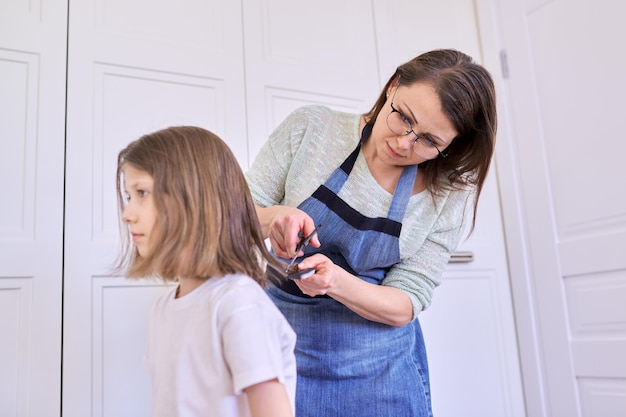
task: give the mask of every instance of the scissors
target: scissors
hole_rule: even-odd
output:
[[[318,224],[311,234],[301,239],[299,243],[296,247],[295,254],[291,260],[285,272],[291,275],[295,272],[296,273],[298,271],[292,271],[292,268],[298,256],[298,254],[304,247],[308,245],[313,236],[315,236],[322,225]]]

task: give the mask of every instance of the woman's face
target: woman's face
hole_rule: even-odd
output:
[[[431,84],[419,82],[408,86],[398,86],[397,82],[392,84],[387,92],[387,100],[376,119],[372,133],[370,146],[375,147],[375,156],[388,165],[403,166],[417,164],[430,159],[440,158],[457,134],[452,122],[443,113],[440,99]]]

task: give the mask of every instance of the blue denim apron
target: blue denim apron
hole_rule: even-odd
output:
[[[422,333],[418,320],[398,328],[364,319],[340,303],[327,296],[310,297],[303,294],[293,281],[289,281],[280,288],[272,287],[267,292],[297,333],[296,353],[298,373],[296,399],[296,417],[432,417],[427,359]],[[318,248],[305,247],[305,256],[320,252],[351,273],[370,283],[380,284],[390,267],[400,261],[399,239],[403,218],[413,187],[418,166],[406,166],[396,188],[387,218],[372,218],[364,216],[337,196],[349,175],[360,151],[360,143],[353,152],[322,186],[298,207],[312,216],[316,224],[323,224],[318,233],[322,246]],[[368,137],[370,130],[364,129],[363,137]]]

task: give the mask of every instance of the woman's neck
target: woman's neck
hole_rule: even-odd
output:
[[[381,161],[377,157],[375,144],[373,140],[366,140],[361,147],[361,151],[370,171],[371,174],[379,185],[389,193],[393,194],[404,168],[403,166],[392,166]],[[423,177],[418,169],[412,193],[414,195],[419,193],[425,190],[425,186],[423,181]],[[365,125],[365,118],[361,116],[359,129],[361,133]]]

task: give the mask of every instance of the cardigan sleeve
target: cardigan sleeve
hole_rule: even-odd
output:
[[[246,173],[246,177],[253,199],[258,206],[265,207],[281,204],[296,207],[314,192],[343,160],[355,146],[359,139],[355,136],[360,115],[338,112],[326,107],[317,105],[308,105],[294,110],[272,133]]]
[[[458,190],[450,192],[431,227],[421,245],[413,249],[408,256],[392,267],[381,284],[400,289],[408,295],[413,305],[413,320],[422,311],[430,305],[435,288],[440,284],[442,275],[447,265],[451,255],[463,237],[472,218],[472,213],[474,193],[466,190]],[[411,227],[420,228],[419,223]],[[421,219],[423,224],[428,222]]]

